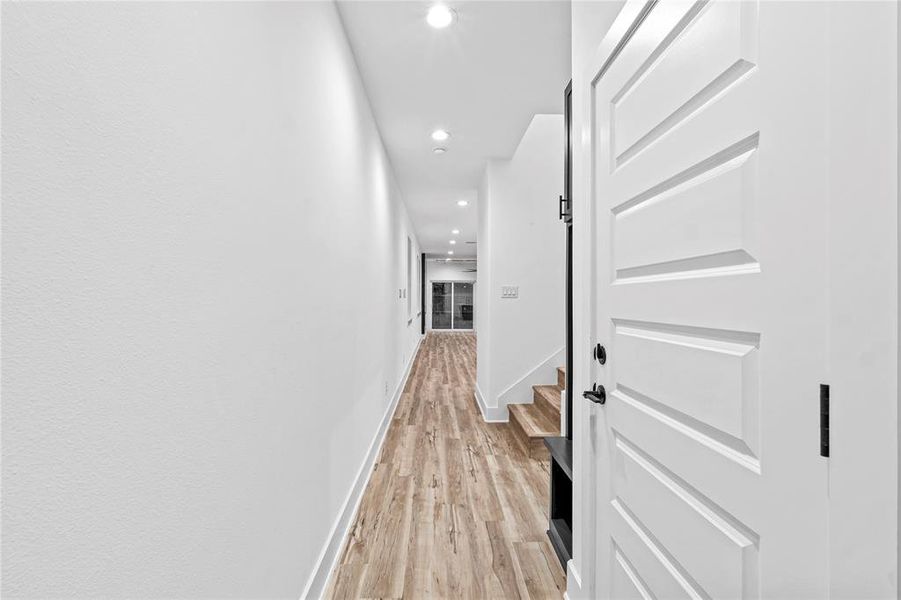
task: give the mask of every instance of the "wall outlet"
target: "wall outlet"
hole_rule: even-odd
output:
[[[518,298],[518,286],[502,286],[501,295],[502,298]]]

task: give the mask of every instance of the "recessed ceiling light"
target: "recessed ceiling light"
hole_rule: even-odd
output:
[[[460,230],[458,229],[453,229],[452,232],[453,235],[458,235],[460,232]]]
[[[456,244],[456,240],[452,239],[448,242],[452,245]]]
[[[446,152],[447,151],[446,148],[442,147],[437,147],[433,149],[433,152],[436,154],[442,154]]]
[[[458,200],[457,203],[458,206],[464,207],[468,205],[469,204],[467,200]]]
[[[445,261],[447,263],[448,263],[452,260],[450,258],[446,258]]]
[[[448,139],[451,135],[445,130],[441,129],[437,129],[431,134],[431,138],[436,141],[444,141]]]
[[[429,9],[427,16],[427,20],[428,24],[437,29],[445,28],[453,22],[454,16],[454,11],[442,4],[436,4]]]
[[[454,253],[454,251],[452,250],[450,250],[446,253],[449,255],[453,255]]]

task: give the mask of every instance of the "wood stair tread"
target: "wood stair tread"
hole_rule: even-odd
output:
[[[561,388],[555,385],[535,385],[533,388],[534,393],[540,396],[550,404],[555,409],[558,416],[561,409]]]
[[[511,418],[516,420],[517,424],[525,435],[529,438],[541,438],[560,435],[559,425],[553,422],[535,406],[530,404],[514,404],[508,406]]]
[[[566,384],[565,369],[564,367],[557,367],[557,384],[560,389],[565,388]]]

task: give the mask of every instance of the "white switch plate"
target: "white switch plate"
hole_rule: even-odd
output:
[[[518,298],[518,286],[502,286],[502,291],[501,298]]]

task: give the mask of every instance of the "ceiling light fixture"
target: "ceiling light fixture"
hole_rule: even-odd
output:
[[[446,253],[449,255],[453,255],[454,253],[454,251],[452,250],[450,250]]]
[[[468,204],[469,204],[467,200],[458,200],[457,203],[458,206],[463,207],[468,206]]]
[[[446,258],[445,261],[447,263],[448,263],[452,260],[450,258]]]
[[[436,141],[444,141],[448,139],[450,135],[446,130],[440,129],[434,130],[431,135],[431,138]]]
[[[458,235],[460,232],[460,230],[458,229],[453,229],[452,232],[453,235]]]
[[[452,239],[448,242],[452,245],[456,244],[456,240]]]
[[[449,26],[454,21],[454,11],[445,5],[440,4],[436,4],[429,9],[426,20],[427,20],[428,24],[434,28],[439,29]]]
[[[433,152],[436,154],[442,154],[446,152],[447,150],[446,148],[442,147],[437,147],[433,149]]]

